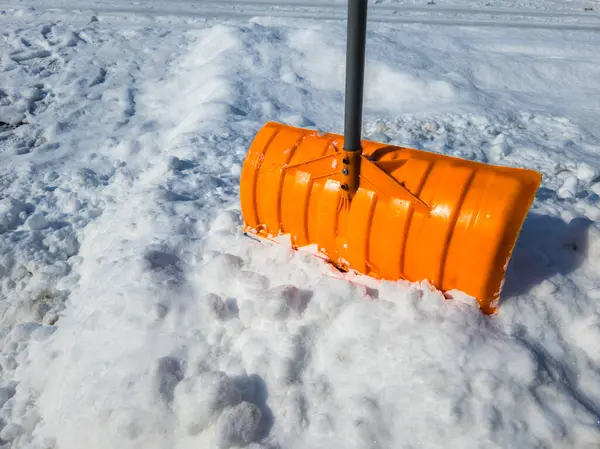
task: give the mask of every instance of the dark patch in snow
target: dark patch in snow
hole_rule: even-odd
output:
[[[127,89],[125,98],[126,106],[124,111],[124,115],[128,118],[130,118],[135,115],[136,111],[136,90],[131,87]]]
[[[0,120],[0,132],[15,129],[21,126],[28,124],[27,121],[23,120],[20,121],[15,123],[8,123]]]
[[[24,62],[33,59],[41,58],[45,58],[51,56],[51,52],[47,50],[38,49],[40,50],[29,51],[27,52],[17,52],[10,55],[10,58],[14,61],[18,63]]]
[[[173,156],[168,158],[168,166],[170,170],[177,171],[182,171],[194,168],[198,165],[196,162],[189,160],[184,160]]]
[[[106,81],[107,72],[105,68],[101,68],[100,67],[98,76],[93,80],[91,82],[88,87],[91,87],[102,84]]]
[[[237,298],[227,298],[225,301],[230,317],[237,318],[239,318],[239,308],[237,302]]]
[[[367,286],[366,287],[365,285],[366,295],[373,299],[378,299],[379,297],[379,291],[378,289]]]
[[[48,36],[52,31],[52,26],[47,24],[43,26],[41,30],[41,33],[44,38],[44,39],[48,40]]]
[[[568,224],[558,217],[530,212],[524,223],[507,270],[505,285],[501,294],[501,302],[506,302],[517,296],[523,295],[536,286],[558,274],[565,276],[579,267],[583,259],[576,254],[576,247],[568,244],[570,240],[581,242],[586,239],[586,235],[568,235]],[[584,227],[579,231],[584,232]]]
[[[253,404],[260,410],[261,416],[256,435],[256,439],[259,440],[266,438],[269,434],[274,423],[274,417],[272,412],[267,404],[268,394],[266,384],[262,377],[256,374],[234,377],[233,380],[242,397],[243,401]]]
[[[169,271],[167,272],[175,271],[180,272],[180,261],[179,257],[168,250],[162,249],[150,249],[144,254],[144,259],[149,269],[153,271]]]
[[[194,201],[195,199],[193,197],[178,193],[173,191],[166,188],[161,187],[162,193],[163,196],[165,200],[175,202],[179,202]]]
[[[160,396],[167,404],[171,404],[174,398],[174,391],[178,383],[183,379],[184,375],[183,368],[179,360],[168,356],[166,357],[161,357],[158,361],[155,377],[156,388]]]

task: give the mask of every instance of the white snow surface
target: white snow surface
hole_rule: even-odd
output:
[[[498,315],[484,316],[470,297],[454,291],[450,300],[427,283],[387,282],[337,274],[319,259],[281,245],[264,245],[242,235],[239,205],[239,175],[249,143],[262,124],[269,120],[340,133],[343,125],[345,26],[343,9],[313,2],[302,7],[292,2],[103,2],[1,2],[0,18],[0,448],[64,449],[319,448],[600,448],[600,32],[597,12],[583,12],[584,1],[454,2],[384,2],[369,23],[364,137],[491,163],[538,169],[545,176],[512,258]],[[412,5],[441,9],[433,14],[403,9]],[[482,7],[508,10],[481,18]],[[422,23],[402,23],[393,17],[423,18]]]

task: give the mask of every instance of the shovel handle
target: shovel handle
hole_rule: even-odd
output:
[[[348,5],[347,38],[346,63],[345,108],[344,151],[361,151],[361,136],[365,55],[368,0],[349,0]]]

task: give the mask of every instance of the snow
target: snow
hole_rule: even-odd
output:
[[[426,282],[381,282],[354,275],[343,276],[308,253],[243,237],[239,207],[239,175],[249,143],[263,122],[274,120],[325,131],[342,132],[345,30],[343,2],[120,2],[14,1],[0,5],[0,447],[41,449],[154,448],[428,447],[473,448],[517,447],[593,449],[600,443],[600,276],[600,171],[598,15],[583,11],[584,2],[528,1],[375,2],[369,27],[364,136],[368,138],[490,163],[539,169],[545,176],[510,263],[499,314],[488,317],[462,292],[449,292],[450,300]]]
[[[252,442],[257,436],[261,415],[260,409],[256,405],[247,402],[243,402],[228,409],[220,415],[217,424],[217,439],[219,448],[228,448],[232,446],[244,446]]]

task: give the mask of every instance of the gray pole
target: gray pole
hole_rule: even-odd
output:
[[[356,151],[361,150],[361,139],[363,94],[367,16],[367,8],[368,0],[349,0],[348,7],[347,41],[346,64],[346,83],[344,145],[344,151]]]

